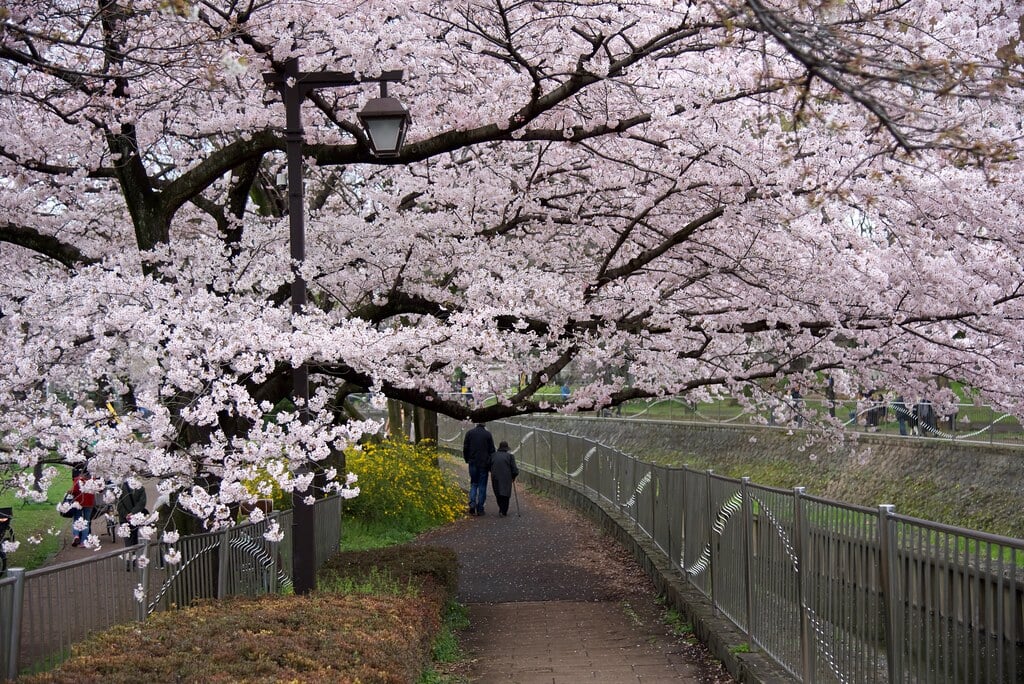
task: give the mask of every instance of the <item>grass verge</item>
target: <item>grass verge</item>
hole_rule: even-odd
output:
[[[432,650],[432,664],[422,674],[417,684],[463,684],[469,680],[460,672],[465,660],[465,655],[460,645],[457,633],[469,627],[468,610],[463,604],[451,600],[446,609],[440,633],[434,643]]]
[[[0,506],[12,508],[12,519],[11,524],[19,544],[18,549],[8,555],[8,567],[20,567],[30,570],[43,566],[60,548],[61,536],[68,527],[70,520],[60,517],[55,508],[72,485],[70,469],[58,466],[58,474],[49,490],[47,502],[31,503],[17,498],[10,492],[0,493]],[[37,538],[40,543],[28,543],[29,538]]]

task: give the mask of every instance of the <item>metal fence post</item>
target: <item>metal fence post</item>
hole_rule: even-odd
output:
[[[989,423],[988,430],[989,434],[990,446],[994,443],[995,421],[993,408],[989,407]]]
[[[556,449],[554,442],[558,434],[550,430],[546,436],[545,446],[548,464],[547,471],[551,480],[557,482],[557,476],[554,467],[554,453]]]
[[[218,548],[218,565],[217,588],[217,598],[222,599],[227,597],[227,593],[229,556],[229,532],[226,530],[221,533]]]
[[[752,638],[754,617],[753,612],[753,536],[752,503],[749,492],[750,477],[741,477],[741,496],[743,516],[743,527],[744,549],[743,554],[745,591],[746,629],[747,643],[749,650],[754,651],[754,642]]]
[[[716,558],[714,538],[714,526],[715,520],[712,491],[712,480],[713,470],[708,468],[705,472],[706,507],[707,515],[707,536],[709,552],[709,561],[708,570],[711,587],[710,592],[713,614],[717,615],[719,610],[716,598],[716,584],[715,580]]]
[[[272,561],[268,569],[269,576],[267,585],[269,593],[273,594],[277,594],[279,590],[278,579],[278,570],[279,560],[276,544],[271,544],[269,553]],[[343,515],[344,504],[342,499],[339,499],[337,513],[338,517],[337,528],[337,541],[333,542],[333,547],[340,547],[340,540],[342,535]],[[268,526],[271,522],[280,518],[282,512],[274,511],[267,516]],[[318,522],[316,529],[323,529],[324,526]],[[337,552],[337,548],[332,548],[332,555]],[[318,569],[323,564],[318,562]],[[319,556],[319,547],[317,550]]]
[[[137,619],[142,622],[146,619],[148,612],[148,595],[150,564],[146,561],[139,570],[141,586],[141,599],[137,600]],[[144,558],[148,560],[149,554],[149,544],[147,543],[141,552],[141,556],[137,555],[136,558]],[[138,568],[138,564],[136,559],[136,567]]]
[[[13,680],[17,677],[19,668],[18,658],[19,654],[22,622],[25,581],[25,568],[10,568],[7,572],[7,576],[15,578],[15,584],[12,594],[10,620],[8,627],[9,640],[6,646],[8,653],[6,679]]]
[[[899,624],[897,617],[897,599],[895,569],[894,565],[895,555],[895,542],[892,532],[892,516],[895,512],[894,505],[884,504],[878,507],[878,521],[877,525],[879,549],[879,579],[886,625],[885,643],[887,655],[888,677],[889,682],[899,682],[902,668],[900,653],[902,641],[898,638]]]
[[[683,573],[684,580],[688,579],[686,573],[686,523],[689,512],[688,485],[687,481],[689,476],[689,464],[684,463],[683,466],[681,480],[681,499],[680,538],[679,570]]]
[[[655,475],[655,465],[647,465],[651,476],[649,481],[651,505],[651,526],[650,535],[652,539],[657,545],[658,541],[657,533],[658,529],[657,518],[657,502],[656,498],[657,490]]]
[[[571,478],[569,472],[570,435],[567,433],[563,433],[563,459],[566,485],[569,486],[571,482]]]
[[[797,599],[800,612],[800,634],[802,673],[802,682],[814,682],[814,645],[809,615],[805,593],[806,567],[805,549],[806,523],[803,497],[805,493],[805,487],[794,487],[794,526],[793,541],[794,553],[797,563]]]
[[[538,474],[542,472],[540,460],[541,460],[542,454],[540,443],[539,444],[541,437],[539,428],[535,427],[532,434],[532,440],[531,444],[532,454],[532,464]]]
[[[628,455],[623,455],[623,463],[630,473],[631,477],[628,487],[628,495],[627,502],[634,501],[631,514],[634,533],[639,529],[639,514],[640,502],[638,490],[638,486],[639,480],[637,475],[639,464]]]

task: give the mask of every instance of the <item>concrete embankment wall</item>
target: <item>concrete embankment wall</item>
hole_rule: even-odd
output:
[[[805,486],[808,494],[873,507],[882,504],[894,504],[898,513],[1016,538],[1024,538],[1024,447],[992,445],[978,442],[875,435],[863,435],[844,441],[803,430],[685,422],[624,420],[573,416],[532,416],[520,421],[590,439],[632,455],[643,461],[705,469],[731,477],[749,476],[755,483],[781,487]]]

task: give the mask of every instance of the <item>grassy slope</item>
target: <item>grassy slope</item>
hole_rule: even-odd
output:
[[[30,570],[44,565],[59,549],[62,534],[68,529],[70,519],[62,518],[56,511],[56,506],[62,499],[64,494],[71,486],[71,477],[69,468],[59,468],[60,474],[50,489],[47,502],[30,503],[17,499],[9,492],[0,493],[0,506],[10,506],[13,510],[12,527],[20,544],[19,549],[8,556],[8,567],[23,567]],[[39,537],[42,541],[38,544],[31,544],[26,541],[31,537]]]

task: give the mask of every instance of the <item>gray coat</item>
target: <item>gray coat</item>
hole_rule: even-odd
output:
[[[496,451],[491,458],[491,479],[492,489],[495,495],[508,497],[512,495],[513,480],[518,476],[519,472],[513,455],[506,451]]]

